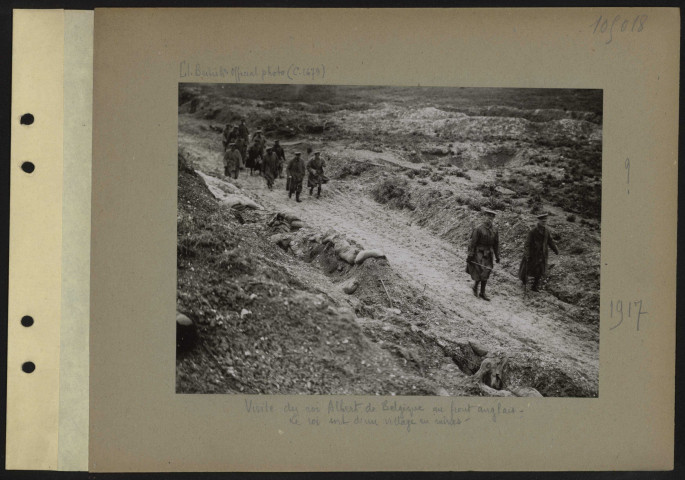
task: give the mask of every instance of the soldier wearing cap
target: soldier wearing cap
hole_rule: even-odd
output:
[[[246,125],[245,124],[245,119],[241,117],[241,122],[238,128],[239,128],[239,135],[244,139],[246,144],[248,143],[249,135],[249,131]]]
[[[239,137],[238,127],[234,125],[228,125],[227,123],[224,133],[224,138],[223,142],[224,146],[224,151],[231,143],[236,142]]]
[[[284,149],[280,146],[279,140],[275,140],[273,147],[273,150],[277,157],[278,161],[278,178],[283,178],[283,169],[285,162],[285,156]]]
[[[498,232],[493,222],[496,212],[488,209],[483,209],[484,217],[484,221],[473,230],[468,251],[466,272],[470,274],[475,283],[472,289],[475,296],[479,297],[485,300],[489,301],[490,299],[485,292],[487,282],[494,265],[493,256],[498,264],[500,262],[499,247],[499,237]],[[478,289],[480,283],[480,294]]]
[[[305,174],[306,169],[304,160],[301,157],[301,152],[295,152],[295,157],[290,160],[286,169],[286,173],[289,177],[288,181],[289,187],[289,198],[292,198],[292,194],[295,193],[297,202],[301,202],[300,195]]]
[[[278,173],[278,160],[277,156],[272,147],[269,147],[266,154],[263,165],[263,175],[266,181],[268,189],[271,190],[273,189],[273,185]]]
[[[255,140],[249,148],[247,152],[246,167],[250,169],[250,175],[252,176],[255,170],[261,172],[262,168],[263,158],[264,157],[259,141]]]
[[[316,151],[314,154],[314,158],[310,159],[307,164],[308,178],[309,195],[312,196],[314,187],[317,187],[317,198],[320,197],[322,185],[324,181],[324,173],[323,169],[325,165],[325,161],[320,156],[320,151]]]
[[[537,216],[538,221],[536,226],[529,231],[525,244],[523,256],[519,270],[519,278],[526,286],[529,275],[534,278],[532,290],[538,292],[541,278],[548,272],[548,255],[550,247],[558,256],[558,249],[552,237],[550,230],[546,225],[547,221],[548,213],[544,213]]]
[[[264,137],[262,129],[258,129],[255,133],[252,138],[252,142],[258,144],[262,154],[263,156],[266,143],[266,138]]]
[[[236,180],[238,178],[239,170],[241,166],[242,160],[240,152],[237,150],[235,142],[228,145],[230,149],[224,153],[223,161],[224,163],[224,172],[225,176],[230,177],[232,174]]]

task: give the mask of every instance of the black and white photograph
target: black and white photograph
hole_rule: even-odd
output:
[[[603,91],[596,89],[508,88],[179,83],[178,98],[178,184],[177,213],[176,393],[436,396],[599,397],[599,333]]]

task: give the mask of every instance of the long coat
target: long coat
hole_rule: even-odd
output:
[[[253,143],[249,148],[247,154],[246,167],[252,169],[259,168],[261,164],[262,154],[261,148],[257,143]]]
[[[525,244],[523,257],[519,269],[519,278],[525,282],[528,276],[537,277],[543,276],[547,273],[548,267],[548,256],[550,247],[558,255],[558,249],[552,237],[549,229],[544,226],[537,225],[529,231]]]
[[[242,160],[239,150],[228,150],[224,155],[223,159],[226,172],[234,172],[239,169],[241,164]]]
[[[499,239],[498,230],[494,227],[489,227],[485,224],[481,224],[473,230],[469,247],[467,261],[466,272],[470,274],[472,279],[476,281],[488,280],[494,264],[493,257],[499,260]]]
[[[249,133],[248,129],[246,125],[241,123],[238,128],[239,128],[239,135],[247,141],[249,137]]]
[[[288,176],[290,176],[294,182],[302,182],[304,178],[305,174],[305,164],[304,160],[300,157],[296,156],[289,161],[286,171]]]
[[[266,154],[264,162],[264,166],[263,170],[265,179],[266,179],[268,184],[272,184],[278,174],[278,158],[275,152],[270,152]]]
[[[317,159],[314,157],[308,161],[307,165],[308,175],[308,187],[314,187],[318,186],[323,183],[324,175],[323,168],[325,165],[325,161],[321,158]]]

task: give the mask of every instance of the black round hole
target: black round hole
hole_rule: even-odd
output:
[[[23,316],[21,319],[21,324],[25,327],[29,327],[33,325],[34,321],[34,319],[30,316],[26,315],[28,316]]]
[[[21,169],[25,172],[30,174],[31,173],[35,170],[35,165],[31,162],[23,162],[21,166]]]
[[[20,120],[20,124],[25,125],[31,125],[34,121],[34,117],[31,113],[26,113],[21,116]]]
[[[22,370],[26,373],[32,373],[35,369],[35,365],[33,362],[27,361],[29,362],[24,362],[22,365]]]

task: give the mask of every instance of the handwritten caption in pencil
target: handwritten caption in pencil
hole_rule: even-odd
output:
[[[410,433],[418,428],[430,426],[455,427],[471,422],[497,422],[501,419],[523,418],[524,410],[520,407],[503,405],[500,401],[492,405],[483,405],[451,400],[443,403],[427,405],[422,400],[410,401],[402,401],[391,399],[366,400],[340,399],[326,401],[321,399],[294,402],[268,399],[244,399],[244,410],[249,415],[274,417],[294,426],[303,427],[318,427],[324,425],[346,428],[365,426],[371,428],[382,427],[399,429]]]
[[[185,79],[223,79],[237,83],[246,82],[253,83],[259,81],[293,81],[304,80],[308,81],[323,80],[326,75],[326,66],[322,64],[315,64],[307,65],[291,63],[286,65],[251,66],[247,67],[236,65],[231,66],[225,65],[207,65],[184,60],[179,63],[179,77]]]
[[[626,16],[616,15],[612,17],[607,17],[601,14],[590,26],[593,30],[593,36],[598,36],[606,39],[605,44],[610,44],[614,39],[615,35],[619,35],[638,34],[645,29],[648,17],[647,15],[638,15]]]

